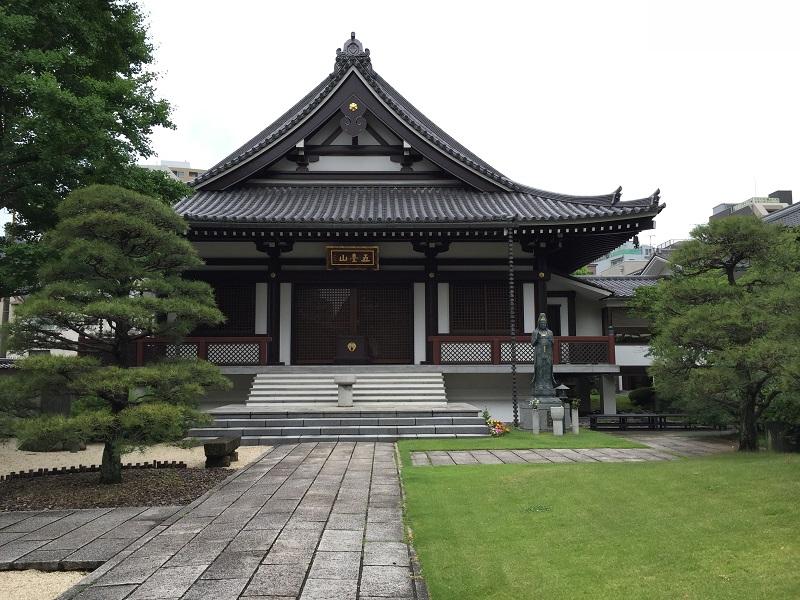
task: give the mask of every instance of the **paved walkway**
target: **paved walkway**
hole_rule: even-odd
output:
[[[274,600],[370,599],[387,598],[417,599],[426,597],[421,579],[415,576],[408,545],[404,541],[400,484],[392,443],[308,443],[280,446],[226,481],[221,488],[174,519],[163,523],[60,597],[65,600],[214,599],[258,598]]]
[[[639,462],[673,460],[682,457],[697,457],[734,450],[735,446],[728,442],[709,436],[704,437],[665,433],[659,434],[635,433],[637,434],[620,434],[626,438],[650,446],[643,449],[621,449],[607,448],[585,449],[538,449],[504,450],[438,451],[412,452],[411,458],[413,466],[436,466],[488,464],[617,462]]]
[[[177,512],[182,507],[174,506],[160,507],[112,508],[36,511],[0,512],[0,571],[15,569],[36,569],[45,571],[66,570],[93,570],[106,562],[129,545]]]
[[[438,451],[412,452],[411,457],[413,466],[443,466],[452,465],[544,463],[581,463],[604,462],[639,462],[672,460],[678,457],[672,454],[652,449],[623,449],[600,448],[596,449],[527,449],[505,450]]]
[[[696,457],[736,450],[736,442],[726,439],[717,432],[670,433],[631,432],[622,434],[615,434],[646,445],[656,450],[673,453],[683,457]]]

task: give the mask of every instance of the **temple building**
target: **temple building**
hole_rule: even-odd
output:
[[[622,201],[621,189],[590,197],[543,191],[509,179],[439,128],[374,70],[370,53],[353,34],[336,53],[333,71],[283,115],[193,181],[194,193],[175,207],[190,225],[189,237],[207,264],[189,276],[210,282],[227,321],[220,327],[200,329],[178,346],[161,340],[143,340],[138,350],[141,363],[157,355],[199,356],[218,364],[235,383],[233,390],[211,399],[219,427],[242,427],[245,443],[272,443],[278,438],[348,439],[352,436],[478,435],[475,418],[485,407],[497,418],[514,421],[518,406],[529,399],[532,362],[530,339],[538,313],[545,313],[555,337],[555,376],[586,398],[592,386],[603,394],[603,412],[615,412],[615,394],[621,376],[641,371],[645,345],[636,335],[642,327],[623,308],[634,287],[653,283],[649,278],[579,278],[569,274],[652,227],[661,208],[658,191],[642,199]],[[339,420],[338,427],[325,427],[325,420],[347,412],[373,421]],[[352,395],[354,407],[340,407],[343,383]],[[632,335],[638,350],[627,352],[617,340]],[[281,414],[289,426],[264,421]]]

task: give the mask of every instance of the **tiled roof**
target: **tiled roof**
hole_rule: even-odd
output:
[[[800,226],[800,202],[774,212],[764,217],[763,221],[765,222],[782,225],[788,227],[796,227]]]
[[[656,277],[636,276],[579,276],[578,279],[587,281],[587,282],[611,292],[614,296],[628,298],[633,296],[637,288],[642,287],[655,285],[661,278]]]
[[[375,92],[397,116],[434,145],[461,162],[497,182],[513,189],[525,187],[510,180],[456,141],[411,104],[380,76],[371,69],[368,61],[353,64],[365,78]],[[350,69],[337,69],[284,114],[251,139],[194,180],[193,185],[200,185],[205,181],[228,170],[281,137],[316,108],[337,86]]]
[[[482,192],[456,187],[369,186],[332,185],[327,186],[291,185],[252,185],[226,191],[201,191],[177,204],[175,210],[190,222],[281,223],[314,223],[325,224],[348,223],[470,223],[503,222],[512,219],[522,223],[557,222],[564,223],[590,221],[639,215],[654,216],[660,209],[657,196],[636,200],[605,205],[590,201],[582,202],[553,199],[529,193],[505,192]]]
[[[456,160],[505,188],[556,200],[573,200],[584,203],[614,204],[620,200],[621,188],[612,193],[593,196],[576,196],[554,193],[526,186],[511,180],[484,161],[445,132],[415,107],[383,78],[373,70],[369,53],[353,35],[346,43],[343,50],[338,50],[334,71],[289,110],[254,137],[195,179],[191,184],[202,189],[203,183],[233,168],[276,141],[302,121],[326,99],[353,68],[357,70],[374,92],[396,116],[430,143]],[[660,195],[656,190],[654,197]]]

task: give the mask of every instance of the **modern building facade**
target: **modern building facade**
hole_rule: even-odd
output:
[[[791,190],[779,190],[770,194],[766,197],[752,197],[742,202],[736,203],[723,203],[718,205],[713,208],[713,213],[709,219],[710,221],[733,216],[755,216],[759,218],[764,219],[771,214],[791,206],[793,203]]]
[[[633,241],[629,241],[595,261],[593,274],[604,276],[622,276],[638,274],[649,260],[655,249],[647,245],[642,245]]]
[[[185,183],[190,183],[199,176],[203,174],[206,170],[191,167],[190,163],[185,161],[177,161],[161,160],[158,165],[138,165],[143,168],[165,172],[171,177]]]
[[[530,338],[538,313],[547,313],[555,338],[555,375],[581,389],[597,385],[604,395],[604,411],[615,412],[614,394],[629,352],[618,337],[626,327],[633,336],[636,328],[619,309],[630,290],[611,278],[578,278],[567,275],[650,228],[662,207],[658,191],[645,198],[622,202],[621,189],[589,197],[549,192],[512,181],[441,130],[374,70],[370,54],[353,35],[336,54],[333,71],[287,112],[192,182],[196,192],[175,207],[190,225],[189,237],[207,264],[188,276],[210,282],[227,320],[221,327],[202,329],[178,346],[161,340],[143,340],[138,351],[140,363],[161,355],[200,356],[218,364],[235,383],[234,391],[212,399],[215,404],[264,407],[295,398],[287,410],[304,411],[307,404],[336,406],[336,376],[349,373],[364,383],[355,383],[356,402],[393,402],[398,409],[431,391],[431,403],[467,404],[509,421],[515,419],[515,406],[527,400],[532,361]],[[402,383],[376,383],[368,377],[409,377]],[[644,277],[626,285],[651,284]]]

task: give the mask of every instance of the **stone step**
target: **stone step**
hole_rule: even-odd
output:
[[[352,389],[353,400],[357,402],[410,402],[447,403],[443,375],[439,372],[412,372],[360,373],[354,371],[355,383]],[[338,397],[339,389],[335,382],[337,371],[323,373],[261,373],[255,376],[246,404],[263,404],[336,402]]]
[[[444,424],[440,425],[384,425],[372,426],[368,425],[350,426],[312,426],[290,427],[239,427],[219,428],[211,427],[191,429],[188,434],[191,437],[214,437],[234,435],[245,437],[276,436],[337,435],[374,435],[433,434],[465,434],[488,435],[488,430],[485,424],[479,425],[463,425]]]
[[[436,402],[444,404],[446,401],[446,396],[393,395],[395,396],[372,396],[361,398],[357,397],[353,398],[355,402],[391,403],[402,402],[410,402],[427,403]],[[266,405],[286,403],[308,402],[309,403],[330,403],[334,401],[331,397],[319,396],[296,396],[276,398],[265,396],[252,396],[247,403],[252,406],[261,404]]]
[[[336,392],[338,388],[337,384],[329,383],[275,382],[267,382],[265,383],[254,383],[250,390],[254,391],[258,390],[275,391],[312,390],[332,391]],[[373,383],[371,382],[357,382],[354,386],[354,391],[373,390],[392,390],[397,389],[420,390],[424,391],[431,390],[442,390],[443,386],[439,383],[424,383],[416,382],[410,383],[388,382]]]
[[[317,405],[307,404],[301,409],[292,406],[288,411],[281,410],[282,406],[270,404],[268,409],[259,410],[259,406],[236,406],[237,409],[246,409],[233,411],[226,407],[207,411],[216,419],[301,419],[324,418],[367,418],[371,419],[380,418],[407,417],[475,417],[479,414],[475,411],[464,410],[402,411],[379,411],[371,410],[367,411],[351,410],[344,411],[336,410],[336,405]],[[317,408],[322,410],[308,410],[312,408]]]
[[[479,438],[486,437],[486,435],[470,434],[445,434],[427,435],[407,434],[405,435],[361,435],[357,436],[345,435],[329,435],[323,436],[319,435],[297,436],[255,436],[242,438],[242,446],[273,445],[307,442],[357,441],[370,442],[393,442],[405,439],[443,439],[466,438]]]
[[[312,427],[331,426],[364,426],[399,425],[484,425],[484,420],[480,417],[447,416],[433,417],[383,417],[379,418],[357,417],[339,417],[326,418],[322,417],[308,418],[297,418],[227,419],[216,419],[210,427],[217,428],[268,427],[297,427],[308,426]]]

